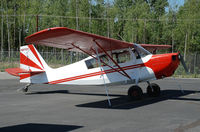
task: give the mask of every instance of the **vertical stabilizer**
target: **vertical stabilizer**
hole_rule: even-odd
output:
[[[20,68],[30,71],[44,71],[49,68],[49,67],[39,53],[34,46],[35,45],[28,45],[20,47]]]

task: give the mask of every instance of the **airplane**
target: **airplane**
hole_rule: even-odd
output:
[[[128,96],[132,99],[136,100],[142,98],[143,92],[138,84],[142,82],[148,82],[147,94],[152,97],[156,97],[160,95],[160,89],[159,85],[150,82],[150,81],[172,76],[181,62],[187,72],[187,68],[180,52],[175,53],[155,54],[150,53],[159,50],[172,48],[168,45],[139,44],[126,42],[94,34],[76,30],[65,27],[56,27],[52,28],[49,28],[35,33],[25,38],[26,43],[27,45],[20,47],[20,68],[7,68],[5,71],[12,75],[20,77],[20,83],[29,83],[22,90],[23,92],[27,92],[30,85],[33,84],[55,84],[78,85],[104,85],[108,100],[109,106],[111,106],[107,85],[113,85],[134,84],[128,90]],[[37,50],[34,45],[40,45],[64,49],[71,51],[79,52],[87,54],[89,57],[77,62],[58,68],[52,69],[54,68],[49,67],[45,61]]]

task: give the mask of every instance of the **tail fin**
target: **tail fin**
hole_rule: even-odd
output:
[[[28,45],[20,47],[20,68],[28,71],[36,72],[45,71],[47,69],[49,69],[49,67],[39,53],[34,46],[35,45]]]
[[[20,78],[20,82],[29,83],[43,83],[48,82],[46,75],[47,74],[41,74],[44,73],[49,69],[51,69],[46,63],[43,59],[39,53],[33,45],[27,45],[25,46],[20,47],[20,68],[11,68],[5,69],[5,71],[12,75],[21,77]],[[39,76],[36,76],[37,75]]]

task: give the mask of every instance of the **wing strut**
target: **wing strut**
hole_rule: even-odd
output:
[[[99,43],[94,40],[93,40],[100,49],[110,58],[113,62],[125,75],[127,77],[131,80],[131,77],[124,71],[112,57],[107,53]]]
[[[101,65],[98,51],[96,45],[95,48],[97,55],[98,61],[101,71],[101,75],[103,78],[104,86],[106,93],[106,94],[108,98],[108,103],[111,108],[111,103],[109,95],[108,89],[106,85],[104,76],[103,71],[102,65]]]
[[[100,59],[100,63],[101,62],[105,65],[109,67],[115,71],[119,73],[124,76],[126,76],[126,75],[120,72],[120,71],[115,68],[114,68],[106,63],[102,60],[99,58]],[[92,57],[98,61],[98,58],[91,54],[85,51],[77,46],[73,44],[72,45],[72,46],[78,49]],[[93,49],[95,53],[97,52]]]

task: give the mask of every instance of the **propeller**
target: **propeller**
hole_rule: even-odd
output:
[[[178,57],[186,72],[187,73],[188,73],[188,69],[185,63],[183,56],[179,53]]]

